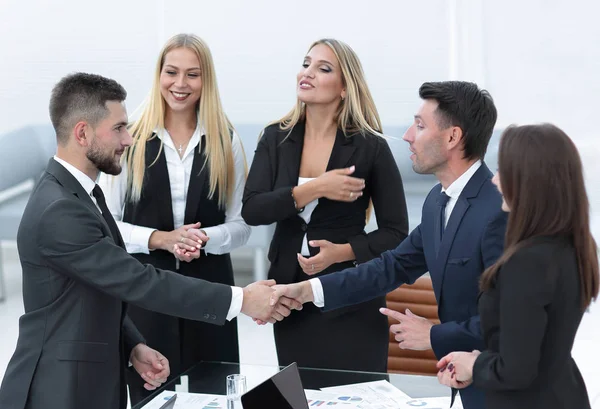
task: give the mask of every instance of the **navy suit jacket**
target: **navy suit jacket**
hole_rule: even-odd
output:
[[[379,257],[356,267],[319,277],[323,287],[325,304],[324,310],[330,310],[362,302],[387,293],[406,283],[412,283],[429,270],[438,306],[438,313],[441,323],[431,328],[431,346],[438,359],[453,351],[485,350],[478,313],[479,279],[482,272],[499,258],[503,250],[507,214],[501,210],[501,195],[491,181],[492,174],[484,162],[480,167],[470,179],[459,197],[447,223],[443,237],[440,241],[441,212],[437,199],[441,191],[441,185],[436,185],[429,193],[423,206],[421,223],[396,249],[385,252]],[[468,395],[479,394],[470,387],[461,392],[463,403],[468,408],[478,407],[479,401],[483,406],[483,394],[469,399]]]

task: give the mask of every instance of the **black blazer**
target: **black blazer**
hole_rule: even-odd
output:
[[[583,379],[571,355],[574,339],[583,314],[581,306],[580,283],[575,250],[570,240],[555,236],[534,239],[531,244],[515,253],[499,271],[494,288],[481,294],[479,304],[480,316],[484,338],[487,348],[476,360],[473,371],[474,386],[486,392],[486,409],[506,408],[517,409],[522,408],[585,409],[591,407]]]
[[[299,122],[290,133],[280,130],[278,124],[267,127],[258,144],[248,176],[243,199],[242,215],[248,225],[266,225],[276,222],[277,226],[269,250],[270,269],[269,276],[281,284],[294,282],[298,263],[296,255],[300,250],[305,232],[309,241],[323,239],[338,244],[350,243],[358,263],[366,262],[395,247],[406,237],[408,230],[408,219],[403,186],[401,177],[387,142],[380,136],[355,134],[345,136],[342,131],[338,130],[326,171],[355,165],[356,169],[353,175],[365,179],[366,185],[362,197],[353,202],[343,202],[320,198],[308,224],[299,216],[294,204],[291,190],[298,182],[305,128],[303,122]],[[364,232],[366,212],[371,198],[377,218],[378,229],[368,234]],[[341,269],[351,263],[342,263],[333,265],[316,276]],[[312,256],[318,253],[318,248],[309,247]]]
[[[194,279],[142,264],[127,253],[125,249],[116,244],[102,215],[80,183],[61,164],[51,159],[45,172],[33,191],[26,207],[19,227],[17,242],[23,273],[23,297],[25,313],[19,320],[19,338],[0,388],[0,408],[23,409],[38,409],[52,407],[68,409],[85,409],[126,408],[127,399],[124,372],[132,347],[145,341],[125,314],[127,303],[167,314],[223,325],[231,302],[231,290],[228,286]]]

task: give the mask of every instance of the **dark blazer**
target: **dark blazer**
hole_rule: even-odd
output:
[[[453,351],[469,351],[484,348],[477,308],[477,300],[479,292],[479,276],[485,269],[496,261],[502,253],[507,217],[501,210],[501,196],[491,181],[492,174],[483,162],[463,190],[451,214],[441,241],[438,236],[441,223],[441,214],[437,199],[441,191],[439,184],[430,191],[424,203],[421,224],[394,250],[384,252],[379,258],[353,268],[319,278],[324,288],[325,310],[334,309],[368,300],[386,293],[405,283],[412,283],[429,270],[438,306],[438,313],[441,323],[431,328],[431,345],[438,359]],[[483,393],[470,387],[461,391],[461,399],[466,409],[483,407]]]
[[[127,400],[124,373],[132,348],[143,339],[126,315],[126,302],[148,309],[182,317],[223,325],[231,302],[231,289],[227,286],[190,278],[142,264],[117,245],[101,213],[78,181],[62,165],[51,159],[45,172],[33,191],[24,212],[18,233],[17,242],[23,273],[23,295],[25,314],[20,318],[18,342],[5,374],[0,390],[0,407],[15,409],[59,408],[64,409],[88,409],[125,408]]]
[[[290,190],[297,185],[304,138],[304,122],[299,122],[288,136],[288,131],[281,131],[278,125],[272,125],[266,128],[258,144],[244,191],[242,215],[248,225],[266,225],[277,222],[277,226],[269,251],[270,268],[269,276],[281,284],[294,282],[297,263],[296,254],[300,251],[304,234],[310,240],[324,239],[337,244],[350,243],[355,254],[357,263],[362,263],[376,257],[384,251],[394,247],[406,236],[408,229],[408,220],[402,181],[387,142],[379,136],[354,134],[347,137],[338,130],[326,171],[355,165],[356,169],[352,176],[366,179],[366,186],[361,197],[353,202],[342,202],[321,198],[311,217],[309,226],[298,215]],[[364,233],[365,213],[371,198],[377,218],[378,229],[368,234]],[[322,275],[340,269],[338,264],[320,273]],[[318,254],[318,248],[309,247],[312,256]]]
[[[300,252],[304,235],[309,241],[322,239],[338,244],[350,243],[357,260],[334,264],[315,276],[322,276],[367,261],[396,246],[405,238],[408,230],[408,220],[402,180],[386,140],[380,136],[355,134],[346,136],[338,129],[326,171],[355,165],[354,176],[365,179],[366,185],[362,197],[353,202],[343,202],[320,198],[308,224],[298,215],[290,190],[298,183],[305,128],[304,123],[300,121],[290,133],[280,130],[278,124],[267,127],[258,144],[244,191],[242,215],[248,225],[277,224],[269,252],[270,267],[268,276],[280,284],[302,281],[311,277],[300,270],[296,254]],[[284,366],[294,361],[303,366],[361,370],[382,372],[386,370],[388,343],[387,319],[378,313],[378,308],[386,305],[383,294],[379,299],[333,312],[323,313],[309,304],[301,311],[294,311],[286,320],[275,324],[274,331],[279,363]],[[378,230],[365,234],[366,212],[371,199],[377,219]],[[319,249],[308,246],[311,256],[318,254]],[[313,337],[317,333],[324,336]]]
[[[527,246],[517,251],[499,270],[493,288],[483,293],[478,301],[486,350],[477,358],[473,370],[474,385],[486,393],[486,408],[537,409],[547,408],[560,409],[590,409],[590,403],[583,379],[571,355],[574,339],[582,317],[580,284],[576,254],[571,240],[564,237],[555,236],[534,238]]]

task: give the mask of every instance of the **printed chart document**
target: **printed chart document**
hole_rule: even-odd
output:
[[[445,397],[423,398],[415,399],[400,390],[387,381],[378,381],[345,385],[326,388],[322,388],[321,391],[336,395],[335,397],[330,397],[330,401],[338,401],[343,400],[354,404],[356,408],[363,409],[413,409],[417,408],[428,409],[446,409],[450,408],[450,397]],[[457,396],[452,409],[462,409],[462,404],[459,396]]]
[[[175,409],[227,409],[227,403],[226,396],[178,392],[177,392],[177,399],[175,403]],[[158,409],[176,392],[170,391],[163,391],[150,402],[143,407],[143,409]]]
[[[334,393],[325,392],[317,390],[305,390],[305,392],[309,408],[316,407],[326,407],[335,406],[341,409],[360,409],[359,402],[363,400],[354,396],[355,400],[353,402],[352,397],[347,397]]]
[[[333,393],[337,394],[339,400],[346,400],[350,402],[358,404],[360,408],[385,409],[397,408],[403,403],[411,399],[411,397],[402,392],[387,381],[377,381],[331,387],[320,389],[324,392]]]

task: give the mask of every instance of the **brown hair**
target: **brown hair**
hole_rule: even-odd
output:
[[[504,131],[500,141],[498,159],[499,173],[502,191],[505,200],[510,209],[505,240],[505,251],[497,262],[486,270],[482,276],[481,285],[482,290],[489,289],[493,284],[498,270],[518,250],[528,245],[533,238],[543,236],[564,236],[570,239],[576,252],[581,289],[582,308],[587,308],[597,297],[599,289],[599,270],[596,244],[591,234],[589,223],[589,202],[585,188],[583,172],[580,156],[574,143],[562,130],[551,124],[511,126]]]

